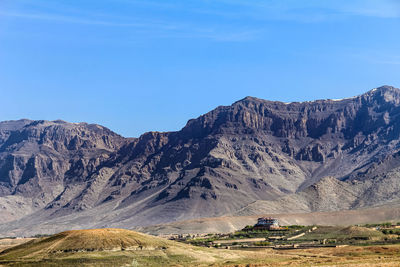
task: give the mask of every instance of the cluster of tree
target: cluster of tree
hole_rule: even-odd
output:
[[[384,229],[383,228],[382,233],[387,234],[393,234],[400,235],[400,229]]]
[[[370,228],[377,227],[388,228],[393,226],[394,225],[400,225],[400,222],[394,223],[389,222],[385,222],[383,223],[367,224],[366,224],[362,226]]]

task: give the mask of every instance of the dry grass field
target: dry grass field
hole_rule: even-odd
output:
[[[333,248],[294,249],[292,250],[272,250],[258,251],[248,255],[242,262],[233,263],[229,265],[225,261],[224,266],[301,266],[400,266],[400,245],[389,245],[387,246],[368,246],[362,247],[356,246],[352,246]],[[234,265],[238,263],[240,265]]]
[[[267,249],[255,251],[232,251],[219,249],[195,248],[190,249],[176,248],[172,248],[162,251],[107,251],[64,253],[43,258],[24,258],[8,261],[2,261],[3,266],[233,266],[238,266],[242,267],[253,266],[360,266],[400,266],[400,246],[391,246],[348,247],[336,248],[322,248],[287,250],[278,250]]]
[[[4,250],[11,247],[22,244],[23,243],[27,242],[34,239],[35,238],[2,238],[4,239],[0,239],[0,253]]]
[[[97,229],[95,230],[83,230],[63,232],[49,237],[34,239],[4,250],[0,254],[0,266],[244,266],[369,266],[400,266],[400,245],[350,246],[333,248],[293,249],[278,250],[270,249],[260,249],[251,251],[222,249],[199,247],[167,240],[123,229]]]

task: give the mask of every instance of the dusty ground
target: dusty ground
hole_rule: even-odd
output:
[[[326,248],[304,249],[282,250],[264,249],[256,251],[244,251],[208,248],[193,248],[189,249],[182,247],[176,247],[162,251],[134,251],[66,253],[62,255],[56,255],[44,261],[36,262],[22,261],[31,266],[197,266],[201,267],[208,266],[252,267],[271,266],[385,266],[389,267],[394,266],[400,266],[400,245],[389,245],[387,246],[374,246],[360,247],[354,246],[335,248]],[[13,263],[4,263],[3,261],[4,266],[11,266],[22,263],[17,261]]]
[[[21,244],[34,239],[35,238],[19,238],[11,239],[7,238],[5,239],[0,239],[0,252],[7,248]]]
[[[210,218],[204,218],[177,222],[168,224],[156,225],[146,227],[138,228],[138,231],[155,235],[182,234],[222,233],[228,233],[241,229],[247,225],[253,225],[257,222],[257,218],[264,216],[277,218],[282,225],[292,225],[296,224],[301,225],[350,225],[370,223],[377,223],[387,221],[396,222],[400,221],[400,205],[389,205],[373,208],[354,210],[323,212],[302,213],[294,214],[270,214],[246,216],[230,216]]]
[[[323,248],[305,249],[283,250],[275,250],[269,249],[252,252],[241,251],[237,254],[245,257],[241,259],[234,261],[227,259],[222,263],[213,265],[214,266],[238,266],[242,267],[269,266],[400,266],[400,246],[396,245],[394,246],[380,246],[358,247],[354,246],[338,248]]]

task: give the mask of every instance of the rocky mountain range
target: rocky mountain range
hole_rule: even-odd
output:
[[[175,132],[148,132],[137,138],[125,138],[100,125],[59,121],[37,121],[25,120],[0,122],[0,235],[6,236],[56,232],[61,230],[100,227],[122,227],[129,228],[196,218],[235,215],[345,210],[397,203],[400,199],[400,90],[389,86],[384,86],[355,97],[346,99],[285,103],[247,97],[229,106],[221,106],[198,118],[190,120],[182,130]]]

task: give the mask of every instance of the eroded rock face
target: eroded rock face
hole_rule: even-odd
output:
[[[34,210],[42,208],[57,197],[69,184],[77,182],[86,183],[86,178],[92,173],[117,150],[126,142],[124,138],[99,125],[91,125],[84,123],[75,124],[58,121],[53,122],[21,120],[12,122],[0,122],[0,196],[16,195],[31,200]],[[12,219],[26,214],[20,214],[9,218]],[[10,212],[18,213],[18,210]]]
[[[400,197],[396,191],[396,170],[400,165],[396,155],[399,151],[400,129],[400,90],[388,86],[384,86],[357,97],[340,100],[320,100],[309,102],[287,104],[248,97],[229,106],[222,106],[196,119],[190,120],[181,131],[164,133],[148,132],[137,138],[124,138],[99,125],[24,120],[0,123],[0,211],[10,220],[21,218],[19,227],[25,227],[31,223],[47,222],[63,216],[82,216],[87,219],[75,219],[78,225],[89,225],[88,216],[92,216],[102,226],[130,226],[151,224],[191,218],[242,213],[256,201],[266,201],[262,211],[285,212],[282,199],[301,210],[306,211],[364,207],[396,200]],[[16,201],[20,202],[22,212],[15,211]],[[5,225],[0,231],[13,228]],[[23,218],[31,212],[29,220]]]

